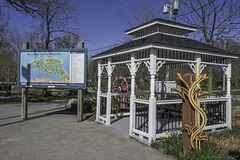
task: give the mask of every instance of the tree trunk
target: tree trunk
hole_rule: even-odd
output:
[[[213,78],[213,73],[212,66],[210,66],[208,70],[208,86],[207,84],[208,88],[208,92],[211,96],[213,92],[212,86],[213,86],[212,82]]]

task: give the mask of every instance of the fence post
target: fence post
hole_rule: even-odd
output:
[[[28,88],[26,87],[27,88],[22,88],[22,98],[21,113],[21,118],[26,120],[28,117],[27,113],[28,115]],[[26,43],[23,44],[23,49],[29,49],[29,43],[28,42]]]
[[[79,122],[83,121],[83,100],[82,89],[78,89],[77,104],[77,121]],[[84,42],[79,42],[78,47],[78,48],[83,49],[84,47]]]

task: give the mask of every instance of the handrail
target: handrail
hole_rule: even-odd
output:
[[[134,103],[148,104],[149,104],[149,100],[138,99],[134,99]]]
[[[224,101],[228,101],[228,98],[226,97],[222,97],[220,98],[204,98],[200,99],[200,102],[215,102]]]
[[[160,100],[156,101],[157,106],[158,105],[167,104],[178,104],[182,103],[182,99],[171,99],[169,100]]]

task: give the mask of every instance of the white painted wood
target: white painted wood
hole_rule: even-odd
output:
[[[173,62],[177,62],[190,63],[195,63],[195,61],[187,60],[180,59],[176,59],[162,58],[157,58],[157,60],[166,61]]]
[[[208,130],[217,129],[221,128],[228,127],[228,124],[226,123],[224,124],[212,125],[204,127],[203,130]]]
[[[182,99],[172,99],[170,100],[160,100],[156,101],[156,104],[159,105],[172,104],[178,104],[182,103]]]
[[[141,135],[145,137],[149,137],[149,134],[145,132],[138,130],[134,128],[133,130],[133,134],[134,133]]]
[[[224,101],[228,101],[228,98],[226,97],[222,97],[220,98],[204,98],[200,99],[201,104],[202,103],[207,102],[215,102]]]
[[[138,27],[134,29],[127,31],[126,34],[129,35],[137,31],[138,31],[142,30],[146,28],[157,24],[166,26],[171,27],[177,28],[185,30],[188,30],[194,32],[198,30],[192,27],[189,27],[175,24],[171,24],[157,21],[154,22],[150,23],[146,25],[144,25],[140,27]]]
[[[156,105],[155,88],[155,80],[157,65],[156,67],[157,57],[157,49],[150,49],[150,78],[151,76],[150,83],[150,90],[149,107],[149,138],[148,140],[150,144],[151,142],[151,141],[156,139]]]
[[[196,78],[199,78],[200,74],[200,70],[201,60],[201,55],[196,55],[196,61],[195,59],[196,63],[196,68],[195,66],[196,71],[195,69]]]
[[[231,71],[232,63],[230,59],[228,59],[228,66],[226,71],[227,77],[227,98],[228,98],[226,110],[226,121],[228,125],[229,130],[230,129],[232,128],[231,119]]]
[[[106,98],[107,97],[107,93],[100,93],[100,97],[105,97]]]
[[[125,112],[127,113],[121,113],[111,114],[111,117],[117,117],[126,116],[130,116],[130,112]]]
[[[131,87],[130,104],[130,110],[129,127],[129,134],[131,135],[133,134],[133,130],[135,122],[135,112],[136,108],[135,110],[134,99],[136,98],[135,93],[135,78],[137,69],[137,65],[135,61],[136,59],[136,52],[132,52],[131,57],[131,63],[132,64],[128,65],[132,67],[129,67],[131,75]]]
[[[172,50],[184,52],[198,54],[214,56],[221,57],[237,59],[239,57],[230,55],[224,55],[213,52],[206,52],[194,49],[185,48],[181,47],[169,46],[161,44],[150,44],[152,45],[147,44],[146,45],[139,47],[134,48],[132,49],[128,49],[118,52],[116,52],[101,56],[93,58],[93,60],[95,60],[109,57],[123,54],[138,51],[148,49],[154,48],[161,49]],[[213,63],[213,65],[218,65],[217,63]],[[204,64],[209,64],[206,62],[204,62]]]
[[[133,40],[137,40],[143,38],[144,38],[157,34],[162,34],[172,36],[184,38],[190,38],[188,36],[180,35],[172,34],[161,32],[156,32],[142,36],[134,38],[133,39]]]
[[[112,60],[112,59],[110,56],[108,59],[108,66],[106,67],[108,75],[108,85],[107,98],[106,117],[107,121],[106,119],[106,125],[110,125],[111,121],[111,79],[113,70],[115,66],[111,64]]]
[[[145,104],[149,104],[149,100],[138,99],[134,99],[135,104],[136,103]]]
[[[97,97],[97,101],[96,116],[96,121],[98,121],[100,114],[100,108],[101,106],[100,107],[101,101],[101,96],[100,98],[101,90],[101,78],[102,70],[103,70],[100,65],[100,63],[98,60],[98,84]]]
[[[226,64],[220,64],[216,63],[204,62],[202,60],[201,64],[213,65],[218,66],[229,66]]]

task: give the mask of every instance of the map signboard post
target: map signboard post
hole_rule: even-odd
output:
[[[18,59],[18,87],[39,88],[69,88],[82,89],[86,89],[87,65],[87,49],[48,49],[50,50],[39,49],[35,50],[31,49],[23,49],[19,50]]]

